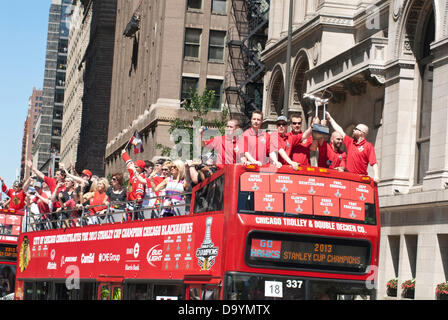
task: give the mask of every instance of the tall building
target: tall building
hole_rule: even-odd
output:
[[[74,1],[71,16],[71,26],[68,44],[67,67],[65,83],[65,92],[62,127],[60,161],[66,164],[74,163],[78,172],[88,167],[95,175],[103,176],[105,169],[104,154],[107,138],[112,72],[112,65],[114,52],[116,6],[117,0],[106,0],[100,1],[87,0],[83,1]]]
[[[39,169],[45,172],[49,170],[54,158],[58,158],[60,150],[65,83],[65,79],[67,63],[67,52],[71,6],[72,0],[52,0],[49,15],[45,66],[43,89],[43,102],[40,114],[36,126],[35,138],[36,137],[33,153],[33,163]]]
[[[143,135],[144,153],[138,156],[148,160],[161,153],[154,147],[158,144],[171,145],[168,122],[177,118],[185,119],[190,115],[181,107],[181,101],[188,97],[190,88],[197,88],[200,94],[205,89],[213,89],[216,94],[216,104],[206,120],[210,121],[220,115],[224,103],[223,88],[225,78],[227,55],[226,44],[227,32],[233,20],[228,13],[231,8],[231,0],[191,0],[187,1],[171,0],[155,1],[117,1],[117,19],[115,37],[115,52],[113,66],[108,138],[106,149],[106,172],[123,171],[124,167],[119,155],[136,129]],[[133,28],[131,21],[132,16],[140,18],[138,28]]]
[[[448,220],[446,214],[448,207],[448,132],[447,128],[448,110],[448,27],[448,0],[405,0],[295,0],[293,9],[291,75],[288,100],[289,112],[301,112],[309,123],[314,109],[304,97],[303,93],[320,94],[332,92],[333,97],[328,106],[329,112],[349,135],[357,123],[365,123],[371,128],[367,140],[374,143],[380,168],[379,199],[382,225],[378,285],[378,299],[403,299],[401,285],[406,280],[415,278],[415,299],[435,299],[435,286],[448,280]],[[284,103],[289,6],[289,1],[271,1],[267,46],[262,55],[266,67],[263,110],[268,123],[281,114]],[[398,297],[392,298],[386,295],[386,283],[393,278],[398,278]]]
[[[34,143],[34,132],[35,128],[40,112],[42,105],[43,98],[42,97],[42,91],[35,88],[33,88],[33,92],[29,99],[27,116],[24,127],[24,134],[22,146],[22,152],[21,171],[20,175],[21,179],[27,179],[31,173],[29,169],[26,165],[26,160],[31,159],[32,157],[32,151]]]

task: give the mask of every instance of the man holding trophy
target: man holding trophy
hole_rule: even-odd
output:
[[[303,96],[315,101],[316,111],[315,119],[318,115],[318,110],[319,106],[323,105],[323,115],[330,123],[335,130],[330,140],[331,148],[327,148],[326,151],[330,151],[325,162],[332,161],[328,167],[342,171],[344,166],[347,171],[363,175],[368,175],[367,171],[368,165],[372,166],[374,174],[374,182],[379,183],[379,169],[374,148],[372,144],[366,140],[369,130],[368,126],[364,124],[358,124],[353,130],[353,138],[349,137],[326,110],[326,105],[331,97],[326,99],[307,94]],[[318,145],[323,145],[323,142],[329,134],[329,129],[326,125],[326,120],[322,119],[320,124],[313,121],[313,140],[317,142],[311,148],[311,150],[316,150]],[[341,138],[347,151],[345,164],[342,158],[345,158],[341,149]],[[323,161],[322,157],[319,161],[321,165]]]

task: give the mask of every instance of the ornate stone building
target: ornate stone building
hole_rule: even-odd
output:
[[[400,284],[411,277],[416,279],[415,299],[435,299],[435,284],[448,280],[448,22],[448,0],[294,0],[289,112],[302,112],[309,123],[315,109],[302,97],[304,93],[318,94],[331,92],[333,97],[328,107],[335,120],[349,133],[358,122],[366,123],[370,128],[368,140],[374,143],[380,167],[381,180],[379,187],[382,226],[377,299],[389,299],[386,294],[386,282],[397,276],[399,285],[398,299],[402,299]],[[282,112],[286,70],[287,34],[289,7],[289,0],[271,1],[269,34],[266,48],[262,55],[266,68],[263,111],[269,124]]]
[[[197,88],[200,94],[205,88],[215,90],[217,102],[210,114],[210,120],[219,116],[224,99],[222,94],[225,75],[227,54],[225,48],[226,38],[230,19],[228,13],[231,7],[230,0],[209,0],[181,1],[177,0],[155,1],[117,1],[117,20],[115,36],[115,51],[113,64],[112,89],[110,106],[109,129],[106,150],[106,173],[125,170],[124,164],[120,157],[120,153],[136,129],[143,137],[144,152],[137,157],[150,160],[155,156],[160,155],[160,151],[155,148],[157,144],[172,145],[169,132],[169,121],[178,118],[185,119],[189,115],[181,106],[181,101],[189,96],[189,88]],[[130,23],[133,16],[139,18],[134,29]]]

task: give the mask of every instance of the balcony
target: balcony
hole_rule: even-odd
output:
[[[385,67],[388,39],[379,37],[373,37],[363,41],[346,51],[324,62],[307,72],[307,93],[316,93],[328,88],[331,88],[335,93],[344,91],[348,91],[353,95],[362,94],[365,89],[365,85],[367,81],[375,85],[382,85],[385,81],[384,73]]]

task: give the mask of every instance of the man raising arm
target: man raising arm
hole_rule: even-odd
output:
[[[346,135],[344,131],[331,116],[328,111],[325,115],[335,130],[342,135],[343,141],[347,151],[346,169],[350,172],[365,175],[367,175],[367,168],[370,163],[374,172],[374,180],[377,184],[379,181],[379,169],[374,148],[372,144],[366,140],[369,130],[368,126],[361,124],[356,125],[353,130],[352,138]]]

